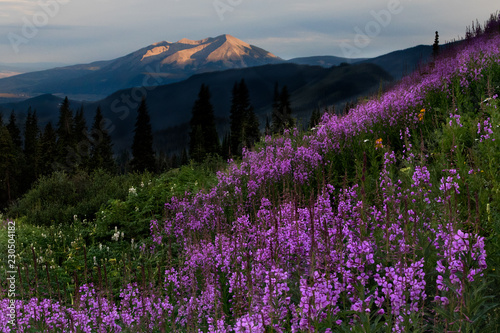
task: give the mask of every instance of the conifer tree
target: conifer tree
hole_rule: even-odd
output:
[[[259,127],[260,127],[259,121],[253,109],[250,109],[247,114],[246,116],[246,120],[244,129],[245,135],[244,140],[245,138],[245,143],[246,147],[253,147],[260,139],[260,131]]]
[[[69,152],[73,150],[75,145],[74,138],[74,121],[72,111],[70,107],[68,98],[66,97],[63,102],[60,106],[59,115],[59,120],[57,124],[57,150],[58,156],[57,160],[63,163],[65,162]]]
[[[97,106],[96,112],[93,125],[89,136],[91,145],[90,148],[90,158],[89,165],[92,170],[101,169],[111,172],[116,171],[116,165],[113,156],[113,152],[112,148],[113,144],[110,136],[104,128],[103,117],[100,106]]]
[[[50,175],[54,171],[53,164],[57,158],[57,146],[56,148],[57,140],[57,136],[56,132],[53,127],[51,121],[45,126],[40,142],[41,155],[40,168],[40,174],[45,175]]]
[[[230,137],[228,143],[232,154],[238,154],[238,152],[241,148],[243,124],[243,112],[241,108],[241,99],[239,87],[236,82],[233,87],[232,94],[232,100],[230,112]],[[223,147],[223,150],[226,150],[226,147]]]
[[[5,164],[9,166],[5,169],[9,171],[5,175],[5,181],[8,182],[7,186],[9,201],[13,200],[22,192],[24,179],[22,173],[24,164],[23,140],[22,142],[21,132],[17,124],[17,119],[14,110],[10,114],[9,122],[6,127],[5,127],[9,134],[9,138],[5,137],[4,145],[8,145],[6,142],[10,141],[12,145],[11,155],[8,153]],[[4,146],[4,150],[8,148]],[[0,155],[3,159],[3,155]]]
[[[289,129],[295,127],[295,122],[292,116],[292,111],[290,101],[290,96],[286,85],[282,88],[281,93],[278,93],[278,87],[276,84],[275,88],[272,117],[271,122],[271,131],[274,133],[282,133],[284,129]]]
[[[133,157],[131,163],[132,170],[140,172],[143,172],[147,170],[154,171],[155,167],[155,154],[153,150],[153,137],[150,119],[145,98],[143,98],[137,112],[138,112],[134,133],[134,137],[132,147],[132,153]]]
[[[320,108],[315,108],[312,113],[311,116],[309,123],[309,127],[310,129],[316,126],[320,122],[321,118],[321,113],[319,109]]]
[[[16,148],[10,134],[10,132],[7,127],[2,126],[0,129],[0,156],[2,157],[0,160],[0,185],[2,196],[1,195],[2,206],[6,206],[6,204],[12,201],[14,193],[13,186],[15,171],[17,165],[16,156]]]
[[[88,129],[86,121],[84,115],[84,109],[82,105],[77,111],[74,118],[74,128],[73,141],[75,144],[76,152],[79,156],[80,161],[79,166],[85,169],[89,168],[90,153],[91,145],[88,139]]]
[[[209,154],[218,154],[220,149],[220,145],[215,122],[215,117],[213,107],[210,101],[210,97],[209,87],[203,84],[202,85],[198,97],[194,104],[192,111],[192,117],[190,123],[191,130],[190,135],[190,154],[191,158],[200,163]]]
[[[21,132],[17,124],[17,121],[16,116],[14,111],[13,109],[10,115],[9,122],[7,125],[7,128],[9,132],[11,140],[15,147],[21,149],[22,147],[22,143]]]
[[[271,127],[269,122],[269,118],[267,115],[266,117],[265,133],[266,137],[267,135],[271,135],[272,134]]]
[[[221,156],[226,160],[230,158],[231,154],[231,149],[230,145],[231,141],[231,133],[229,132],[224,135],[224,136],[221,147]]]
[[[243,78],[238,85],[236,83],[233,89],[233,94],[230,119],[231,123],[231,134],[230,141],[231,153],[237,155],[241,155],[243,146],[251,146],[260,139],[259,123],[251,105],[248,89]]]
[[[189,163],[189,159],[188,154],[186,149],[184,148],[182,152],[180,162],[180,166],[185,165],[187,165]]]
[[[439,46],[439,35],[437,30],[435,33],[435,38],[434,43],[432,48],[433,52],[433,54],[434,60],[439,54],[440,49]]]
[[[173,169],[178,168],[180,165],[180,163],[179,159],[178,154],[175,153],[170,156],[170,167]]]
[[[86,141],[88,137],[88,130],[86,121],[84,115],[84,110],[83,106],[76,112],[74,120],[74,138],[77,143],[81,142],[82,141]]]
[[[38,126],[38,122],[36,110],[32,113],[30,108],[29,108],[25,125],[25,137],[24,146],[25,164],[24,177],[25,184],[24,189],[26,190],[30,188],[32,184],[38,177],[40,173],[40,161],[41,157],[40,142],[40,131]]]

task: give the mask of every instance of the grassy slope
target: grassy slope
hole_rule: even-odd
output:
[[[68,292],[73,293],[72,271],[89,274],[97,285],[100,281],[98,268],[92,269],[94,257],[107,271],[111,291],[117,293],[127,282],[163,280],[165,268],[190,273],[184,261],[190,263],[197,278],[192,281],[201,295],[207,289],[206,265],[190,259],[210,250],[210,244],[217,245],[217,237],[228,237],[232,242],[252,233],[272,236],[272,229],[281,232],[286,229],[285,215],[292,220],[295,214],[311,218],[307,210],[316,212],[323,197],[335,210],[340,210],[340,203],[353,204],[345,214],[356,219],[353,229],[378,249],[373,253],[379,264],[390,267],[398,261],[389,262],[383,246],[392,246],[382,231],[386,222],[373,225],[367,216],[375,211],[393,215],[407,221],[411,209],[421,218],[418,227],[425,230],[427,221],[435,231],[446,227],[448,221],[453,221],[451,236],[459,230],[485,237],[488,269],[464,286],[466,293],[438,292],[436,266],[440,251],[430,250],[429,241],[415,235],[431,237],[433,232],[411,233],[412,223],[401,224],[416,256],[425,258],[427,300],[420,303],[423,308],[406,317],[403,324],[414,331],[427,329],[433,331],[472,331],[497,330],[500,316],[489,297],[500,297],[500,210],[499,180],[500,152],[498,148],[500,118],[498,96],[500,92],[500,65],[497,56],[487,63],[476,57],[467,62],[469,69],[462,77],[453,76],[448,82],[434,81],[420,98],[408,96],[406,105],[391,104],[380,112],[385,97],[367,102],[345,118],[356,121],[356,127],[340,126],[338,118],[325,116],[322,126],[306,136],[298,133],[272,139],[245,157],[239,165],[232,165],[225,174],[220,174],[218,186],[184,201],[184,208],[172,204],[165,217],[174,224],[177,237],[153,230],[153,236],[163,236],[163,241],[156,244],[149,238],[131,240],[147,218],[136,215],[144,211],[159,211],[149,207],[161,204],[174,193],[179,181],[196,191],[200,174],[190,174],[187,168],[185,178],[158,179],[151,187],[136,185],[136,195],[132,192],[123,200],[110,202],[97,216],[97,220],[89,224],[76,223],[69,229],[57,226],[36,228],[19,220],[20,258],[31,273],[35,267],[28,267],[32,255],[29,243],[34,242],[39,263],[48,262],[52,273],[52,289],[48,288],[43,276],[43,266],[38,268],[41,281],[23,281],[26,295],[45,297],[43,293],[56,293],[55,275],[69,285]],[[304,324],[322,332],[328,327],[347,331],[349,319],[355,321],[354,331],[365,331],[369,325],[375,331],[387,331],[380,323],[394,324],[397,316],[389,315],[395,304],[385,305],[386,315],[353,315],[350,301],[343,300],[340,314]],[[220,308],[213,308],[215,319],[226,318],[226,324],[236,325],[249,318],[238,298],[246,289],[228,291],[228,276],[221,275],[218,287]],[[301,270],[288,270],[292,275],[286,278],[292,303],[300,309],[303,293],[299,286],[303,278],[312,287],[318,282],[308,267],[319,272],[326,272],[320,261],[306,256],[297,265]],[[236,252],[228,252],[230,272],[245,273],[237,268],[234,255],[244,255],[247,248],[273,253],[272,242],[260,244],[250,242]],[[402,82],[403,90],[412,91],[423,80],[432,79],[433,67]],[[428,181],[434,185],[415,188],[415,175],[424,165],[429,172]],[[217,215],[223,225],[210,217],[205,219],[202,210],[209,204],[226,208]],[[271,321],[287,330],[293,327],[293,312],[280,319],[278,314]],[[286,251],[275,255],[275,267],[287,270]],[[448,183],[457,183],[460,193],[439,191],[439,186]],[[314,148],[321,153],[320,157],[299,154],[300,147]],[[280,225],[275,225],[257,215],[272,211]],[[436,294],[447,297],[452,304],[444,307],[432,300]],[[329,244],[318,239],[307,246],[322,255],[321,246]],[[208,323],[202,320],[198,323],[185,324],[184,329],[193,330],[197,327],[206,330]],[[350,202],[340,190],[329,190],[325,183],[356,196]],[[187,292],[174,303],[179,315]],[[194,228],[188,216],[206,222],[199,228]],[[443,274],[451,291],[455,287],[449,273]],[[388,189],[411,199],[397,201]],[[115,233],[113,226],[119,223],[119,233],[117,242],[110,239]],[[382,187],[381,180],[392,181],[395,185]],[[376,118],[359,117],[362,110]],[[272,206],[263,206],[262,198],[267,198]],[[142,251],[141,247],[156,247],[155,251]],[[173,295],[171,290],[160,290],[159,294]],[[250,220],[250,225],[243,224],[245,215]],[[395,152],[393,162],[389,162],[391,151]],[[185,286],[179,286],[178,292],[185,293]],[[178,219],[178,211],[188,217]],[[376,140],[380,138],[383,143],[377,147]],[[85,243],[88,253],[81,253]],[[367,263],[366,269],[377,269]],[[35,289],[36,283],[46,287]],[[357,207],[360,201],[366,209]],[[477,259],[470,267],[477,267]],[[377,287],[372,280],[370,288]],[[373,310],[381,308],[371,304]],[[177,315],[171,314],[174,323]],[[223,199],[224,191],[230,191]]]

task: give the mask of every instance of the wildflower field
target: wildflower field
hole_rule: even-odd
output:
[[[9,287],[4,266],[0,275],[0,332],[460,332],[500,331],[500,256],[500,16],[496,16],[474,36],[459,43],[382,94],[366,99],[343,115],[324,113],[319,125],[308,132],[287,131],[281,136],[267,137],[255,150],[245,151],[241,161],[230,161],[215,177],[204,175],[199,181],[190,176],[186,194],[176,189],[180,178],[137,181],[122,200],[109,203],[91,223],[76,218],[72,228],[63,233],[57,226],[36,227],[22,221],[17,222],[18,242],[17,299],[7,298]],[[29,234],[49,234],[34,247]],[[1,253],[7,253],[7,232],[2,232]],[[142,210],[161,212],[152,216],[140,216]],[[139,229],[143,238],[128,238]],[[181,175],[196,171],[187,167]],[[165,206],[152,207],[161,199]],[[7,220],[1,228],[8,230]]]

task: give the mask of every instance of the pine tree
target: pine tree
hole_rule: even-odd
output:
[[[116,165],[113,156],[113,152],[112,148],[113,144],[110,136],[107,131],[103,127],[103,117],[100,106],[97,106],[96,112],[93,125],[90,134],[89,132],[90,144],[90,158],[89,165],[91,170],[102,169],[111,172],[116,172]]]
[[[311,116],[309,124],[309,129],[314,128],[320,122],[321,118],[321,113],[319,109],[320,108],[315,108],[312,113]]]
[[[295,122],[292,116],[292,112],[290,100],[290,96],[286,85],[283,87],[281,93],[278,93],[278,87],[276,84],[275,89],[274,97],[271,129],[273,133],[282,133],[284,129],[290,129],[295,126]]]
[[[181,155],[180,162],[180,166],[187,165],[189,163],[189,159],[188,154],[186,149],[184,148]]]
[[[208,86],[202,85],[198,97],[194,104],[192,111],[192,117],[190,123],[191,128],[190,137],[190,154],[191,158],[200,163],[208,154],[218,154],[220,150],[220,145],[216,127],[213,107],[210,101],[210,94]]]
[[[32,184],[38,177],[40,173],[40,161],[41,157],[40,142],[40,131],[38,125],[38,121],[37,117],[36,110],[32,113],[30,108],[29,108],[25,125],[25,140],[24,144],[25,166],[23,173],[24,175],[24,191],[30,188]]]
[[[258,120],[254,112],[250,102],[249,92],[244,80],[242,79],[239,84],[235,84],[233,90],[233,94],[230,119],[231,123],[231,135],[230,139],[231,153],[237,155],[241,156],[243,146],[253,146],[255,142],[259,140],[260,137],[259,124]]]
[[[231,133],[229,132],[224,135],[224,136],[221,147],[221,156],[226,160],[230,158],[231,154],[231,149],[230,145],[231,141]]]
[[[15,147],[19,148],[20,150],[22,147],[22,143],[21,132],[17,124],[17,121],[16,116],[14,111],[13,109],[10,115],[9,122],[6,127],[7,127],[8,131],[9,131],[10,137]]]
[[[260,139],[260,131],[259,127],[260,127],[259,121],[253,109],[249,109],[248,112],[246,116],[246,120],[244,129],[245,135],[245,143],[246,147],[253,147]]]
[[[86,121],[84,115],[84,109],[82,105],[81,108],[76,112],[74,120],[74,124],[73,141],[75,144],[76,152],[79,156],[80,163],[79,164],[80,168],[89,169],[89,165],[91,144],[88,139],[88,129]]]
[[[9,120],[9,122],[5,128],[9,134],[9,138],[4,137],[4,152],[7,148],[6,147],[8,141],[12,142],[12,146],[11,155],[7,155],[7,161],[3,164],[8,166],[6,168],[5,180],[7,185],[6,190],[8,190],[8,197],[9,202],[17,198],[22,193],[23,189],[24,178],[22,172],[25,164],[24,160],[23,143],[20,130],[17,124],[17,120],[14,111],[12,111]],[[2,176],[0,173],[0,180]],[[3,155],[0,155],[3,159]]]
[[[280,132],[282,122],[282,118],[280,115],[280,100],[279,87],[277,81],[275,84],[274,91],[272,107],[271,121],[271,125],[270,128],[272,133],[275,134]]]
[[[68,154],[72,151],[74,151],[75,142],[74,141],[74,121],[72,111],[70,107],[68,98],[66,97],[63,102],[60,106],[59,115],[59,119],[56,132],[57,134],[57,160],[65,164]]]
[[[179,159],[178,154],[175,153],[171,155],[170,160],[170,165],[172,169],[178,168],[180,166],[180,162]]]
[[[432,47],[434,60],[439,54],[440,49],[439,46],[439,35],[437,30],[435,33],[435,38],[433,46]]]
[[[267,136],[272,134],[270,122],[269,124],[269,118],[267,115],[266,117],[265,134]]]
[[[295,126],[295,122],[293,118],[292,117],[292,110],[290,101],[290,97],[287,86],[285,85],[282,89],[280,96],[280,106],[281,114],[284,115],[284,124],[286,128],[290,129],[294,127]]]
[[[57,146],[56,148],[57,140],[57,136],[56,132],[53,127],[51,121],[45,126],[40,142],[41,155],[40,160],[40,174],[45,175],[50,175],[54,170],[53,164],[56,160],[57,156]]]
[[[10,132],[7,127],[2,126],[0,129],[0,156],[2,157],[0,160],[0,186],[2,195],[1,196],[1,205],[4,206],[12,201],[14,192],[13,188],[14,176],[17,163],[16,158],[16,148],[10,134]]]
[[[232,96],[232,100],[230,112],[230,137],[229,142],[230,149],[232,154],[236,154],[238,155],[241,150],[242,137],[243,123],[243,112],[241,108],[241,99],[239,86],[236,82],[233,87]]]
[[[132,152],[133,158],[131,162],[131,166],[133,171],[143,172],[147,170],[154,171],[155,167],[155,154],[153,150],[153,137],[150,119],[145,98],[143,98],[139,107],[134,133],[134,137],[132,147]]]
[[[83,106],[76,112],[74,120],[74,140],[78,143],[82,141],[87,141],[88,135],[88,130],[86,121],[84,115],[84,110]]]

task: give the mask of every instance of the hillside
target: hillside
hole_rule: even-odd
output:
[[[244,150],[242,158],[221,165],[212,156],[200,165],[192,163],[156,177],[148,173],[112,176],[101,171],[90,174],[55,173],[45,178],[9,211],[10,218],[1,224],[0,253],[6,253],[15,226],[20,276],[36,276],[18,282],[21,295],[12,301],[6,296],[10,286],[5,259],[0,265],[0,316],[14,307],[15,323],[5,314],[0,322],[0,331],[56,331],[210,332],[261,333],[272,332],[321,333],[344,332],[495,332],[500,330],[500,173],[500,17],[498,13],[465,40],[377,96],[363,101],[343,114],[324,113],[319,124],[307,132],[294,129],[266,138],[254,148]],[[92,215],[88,208],[99,206]]]

